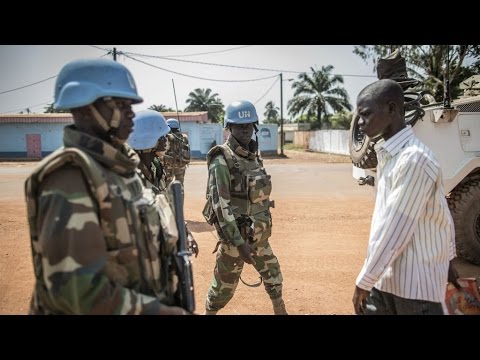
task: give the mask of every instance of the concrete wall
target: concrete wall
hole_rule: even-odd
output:
[[[294,141],[294,135],[296,131],[285,131],[284,129],[284,139],[285,143],[293,143]]]
[[[310,131],[309,148],[310,149],[317,152],[324,152],[336,154],[349,155],[348,141],[349,139],[349,130],[320,130],[311,132]]]
[[[222,137],[223,132],[223,128],[221,124],[211,124],[189,123],[181,123],[181,131],[187,134],[189,138],[191,153],[191,158],[201,159],[205,159],[207,152],[211,148],[213,143],[217,144],[221,144],[223,141]]]
[[[49,154],[58,148],[63,145],[63,129],[66,124],[58,123],[27,123],[23,124],[0,124],[0,157],[5,158],[27,158],[27,153],[26,134],[39,134],[41,138],[41,149],[43,157]],[[223,128],[221,124],[205,124],[193,123],[181,123],[181,130],[189,136],[192,158],[205,159],[207,153],[213,143],[218,144],[223,144]],[[261,152],[266,154],[271,153],[276,153],[278,145],[277,133],[278,125],[267,124],[269,125],[259,125],[258,138]]]
[[[28,123],[24,124],[0,124],[0,157],[5,158],[19,158],[27,157],[27,151],[26,134],[40,134],[41,140],[41,144],[42,156],[45,156],[57,149],[59,147],[63,145],[63,129],[66,124],[58,123],[39,123],[37,124]]]
[[[306,149],[310,148],[309,147],[309,141],[311,132],[309,131],[295,131],[294,134],[294,138],[293,142],[296,147],[300,147]]]

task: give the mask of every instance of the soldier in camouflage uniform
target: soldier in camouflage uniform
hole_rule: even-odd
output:
[[[65,127],[64,146],[43,160],[27,180],[25,185],[34,270],[36,279],[30,310],[30,314],[187,314],[184,309],[172,305],[173,275],[165,270],[164,254],[173,253],[178,235],[171,209],[142,184],[135,170],[139,162],[138,154],[124,144],[132,130],[134,113],[131,105],[144,101],[137,93],[134,81],[128,69],[115,61],[104,59],[74,60],[63,67],[56,80],[54,106],[58,109],[70,109],[74,119],[74,125]]]
[[[190,154],[189,143],[187,135],[181,133],[178,119],[167,119],[167,123],[171,130],[171,131],[167,136],[167,150],[163,158],[165,168],[167,185],[174,180],[179,180],[183,186],[186,167],[190,161]]]
[[[157,194],[161,193],[166,194],[167,190],[165,179],[165,173],[159,158],[166,152],[166,135],[171,131],[163,115],[156,111],[150,110],[145,110],[137,113],[134,119],[134,129],[128,139],[128,144],[139,154],[140,162],[138,169],[139,174],[145,187],[150,188]],[[189,248],[197,258],[199,251],[199,246],[185,223],[188,240]]]
[[[134,119],[134,129],[128,139],[128,143],[138,154],[140,158],[140,163],[138,167],[141,177],[145,186],[152,189],[156,194],[166,191],[165,174],[163,167],[158,157],[158,153],[163,154],[166,149],[166,135],[171,131],[167,124],[163,115],[156,111],[150,110],[145,110],[137,113]]]
[[[220,240],[213,278],[207,294],[205,314],[214,315],[227,304],[234,295],[245,262],[254,266],[261,276],[267,293],[272,301],[274,314],[287,314],[282,296],[282,276],[279,263],[273,252],[268,240],[271,234],[272,222],[270,210],[274,203],[269,198],[271,191],[271,181],[263,166],[263,162],[258,153],[258,143],[252,139],[253,131],[257,131],[258,119],[254,105],[247,101],[238,101],[229,105],[226,112],[225,125],[231,133],[225,144],[213,147],[208,153],[207,162],[209,173],[207,189],[207,201],[203,213],[208,223],[215,225]]]

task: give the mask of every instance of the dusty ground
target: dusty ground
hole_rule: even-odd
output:
[[[280,262],[284,278],[284,298],[290,314],[353,314],[351,302],[355,279],[365,255],[373,204],[372,189],[357,186],[351,175],[351,167],[348,157],[292,151],[285,151],[287,158],[265,159],[265,166],[272,175],[274,189],[272,195],[277,207],[272,210],[274,227],[271,245]],[[33,275],[23,190],[23,181],[36,163],[0,163],[0,314],[23,314],[27,312],[33,284]],[[203,219],[201,212],[203,208],[207,173],[205,162],[194,162],[187,170],[185,184],[186,193],[185,216],[200,248],[200,256],[193,260],[197,312],[202,312],[205,296],[214,269],[215,255],[211,254],[216,242],[215,232]],[[250,288],[240,283],[234,297],[221,314],[271,314],[271,305],[263,287]],[[251,283],[259,279],[253,268],[246,264],[242,278]]]

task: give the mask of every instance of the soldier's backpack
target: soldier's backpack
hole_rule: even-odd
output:
[[[188,136],[186,134],[182,134],[182,141],[183,139],[181,146],[181,158],[182,166],[188,165],[190,163],[191,157],[189,142]]]
[[[169,146],[165,155],[165,161],[168,167],[183,167],[189,164],[191,159],[190,150],[188,135],[179,133],[177,134],[171,133],[167,135]]]

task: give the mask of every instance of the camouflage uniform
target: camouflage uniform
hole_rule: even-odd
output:
[[[243,268],[244,262],[240,257],[237,247],[247,241],[254,247],[257,253],[254,257],[256,269],[263,278],[265,289],[274,304],[275,313],[286,313],[282,298],[282,276],[279,263],[270,246],[268,239],[271,234],[272,222],[270,210],[272,203],[269,199],[271,188],[270,176],[266,174],[261,157],[255,156],[254,149],[250,152],[241,147],[231,134],[226,143],[211,149],[206,157],[209,169],[209,177],[207,193],[207,203],[204,210],[204,215],[209,222],[214,224],[221,242],[217,255],[213,279],[207,294],[206,305],[206,311],[215,312],[224,307],[233,296]],[[252,234],[248,236],[249,229],[246,224],[251,221]],[[256,145],[256,141],[251,141],[250,145]]]
[[[165,182],[166,176],[163,167],[159,158],[155,157],[149,167],[140,161],[138,168],[140,174],[139,174],[145,187],[151,189],[157,194],[162,192],[165,193],[167,187]]]
[[[185,159],[187,157],[189,160],[190,155],[188,154],[183,155],[183,145],[184,143],[188,144],[188,138],[186,134],[176,133],[171,133],[167,134],[168,144],[166,152],[163,159],[164,167],[166,175],[166,185],[170,184],[174,180],[179,180],[183,186],[186,167],[188,163]]]
[[[27,180],[25,185],[34,267],[36,279],[30,310],[30,314],[158,314],[162,303],[171,304],[174,289],[170,286],[175,280],[170,272],[165,270],[167,263],[159,253],[167,255],[173,252],[178,235],[171,210],[162,198],[154,197],[152,191],[145,189],[135,171],[139,161],[137,153],[123,145],[120,150],[108,143],[79,131],[73,126],[65,127],[64,140],[65,148],[61,148],[43,160]]]

